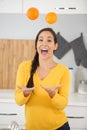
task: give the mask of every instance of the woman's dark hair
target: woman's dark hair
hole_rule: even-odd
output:
[[[35,42],[35,46],[36,52],[33,60],[31,66],[30,77],[27,84],[27,88],[29,88],[34,87],[33,78],[33,76],[36,70],[39,65],[39,56],[37,50],[37,46],[38,38],[41,32],[46,31],[48,31],[53,35],[55,44],[57,43],[57,36],[53,29],[51,28],[43,28],[43,29],[39,31],[36,37]]]

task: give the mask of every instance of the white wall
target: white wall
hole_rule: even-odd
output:
[[[83,32],[84,43],[87,50],[87,14],[71,14],[66,15],[62,14],[58,15],[58,19],[57,23],[51,25],[47,23],[46,23],[45,19],[45,15],[44,14],[40,15],[38,19],[34,21],[29,20],[24,14],[13,14],[15,15],[9,14],[0,14],[0,39],[35,39],[35,37],[37,33],[41,28],[48,27],[52,27],[56,32],[60,32],[60,33],[66,40],[70,42],[71,41],[80,36],[80,33]],[[68,66],[69,67],[73,67],[75,72],[76,85],[76,89],[77,89],[79,80],[82,79],[86,79],[87,81],[87,68],[83,68],[82,66],[76,66],[75,60],[74,58],[74,54],[72,50],[72,49],[60,60],[58,60],[55,56],[54,58],[56,61],[64,64]]]

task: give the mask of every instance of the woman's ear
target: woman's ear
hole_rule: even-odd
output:
[[[55,44],[55,49],[53,50],[57,50],[58,48],[58,43]]]

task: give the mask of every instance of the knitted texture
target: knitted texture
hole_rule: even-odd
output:
[[[67,39],[62,38],[64,37],[59,34],[61,33],[57,33],[57,36],[58,48],[54,53],[55,56],[60,59],[71,49],[70,43],[69,45],[68,41],[65,40]]]
[[[87,68],[87,51],[84,44],[83,37],[82,33],[81,32],[81,36],[72,41],[70,44],[73,50],[76,64],[77,66],[82,65],[82,66]]]

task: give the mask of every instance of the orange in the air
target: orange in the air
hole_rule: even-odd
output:
[[[34,20],[38,18],[39,14],[39,12],[37,8],[33,7],[31,8],[29,8],[26,14],[29,19]]]
[[[50,12],[46,15],[46,19],[45,17],[47,23],[52,24],[56,22],[57,22],[58,17],[56,13],[52,12]]]

